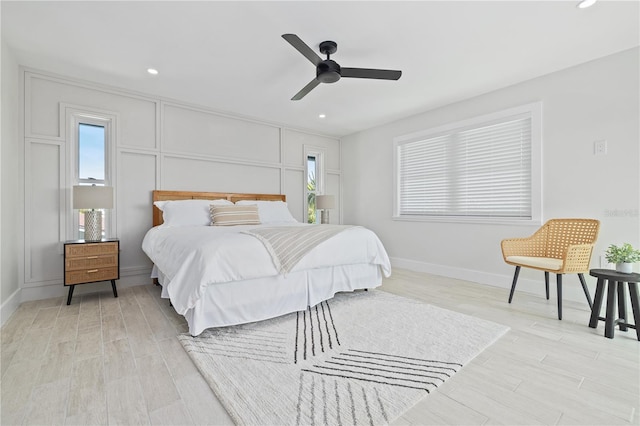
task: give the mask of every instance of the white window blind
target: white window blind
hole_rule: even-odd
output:
[[[517,115],[456,128],[430,136],[411,139],[397,143],[397,216],[497,218],[530,220],[532,216],[532,118],[530,113]]]

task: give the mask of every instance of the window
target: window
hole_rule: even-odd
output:
[[[525,106],[402,137],[395,139],[396,181],[396,192],[395,219],[438,220],[508,222],[523,222],[528,223],[540,221],[540,104],[531,104]]]
[[[316,207],[316,195],[322,194],[324,189],[323,182],[323,162],[324,152],[322,149],[313,147],[305,146],[306,181],[305,192],[307,219],[307,223],[319,223],[320,219]]]
[[[113,186],[113,153],[116,116],[106,113],[85,111],[73,106],[65,105],[68,126],[67,133],[70,137],[68,146],[70,162],[70,186],[79,185]],[[84,239],[84,211],[72,209],[72,200],[70,197],[70,212],[68,238],[75,239],[75,238]],[[110,237],[115,231],[115,219],[110,210],[102,210],[102,231],[103,237]]]
[[[105,185],[105,152],[106,148],[105,131],[105,127],[102,125],[80,123],[78,127],[78,182],[81,184],[88,184]]]
[[[307,156],[307,184],[306,189],[307,197],[307,223],[317,223],[317,212],[315,199],[317,191],[317,161],[315,156]]]
[[[88,185],[105,186],[106,166],[105,160],[106,156],[106,130],[104,125],[90,124],[80,122],[78,125],[78,153],[77,157],[78,161],[77,167],[78,171],[78,176],[77,183],[80,185]],[[84,213],[81,209],[78,219],[78,239],[84,239]],[[103,219],[102,224],[102,234],[106,237],[106,232],[105,225],[107,221]],[[106,211],[102,209],[102,216],[106,219]]]

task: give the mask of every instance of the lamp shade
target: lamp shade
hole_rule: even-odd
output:
[[[73,209],[109,209],[113,208],[113,187],[91,185],[93,186],[73,186]]]
[[[335,206],[335,197],[332,195],[317,195],[316,198],[316,208],[320,210],[325,209],[333,209]]]

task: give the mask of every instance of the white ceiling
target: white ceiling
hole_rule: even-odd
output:
[[[465,1],[237,2],[198,1],[194,2],[141,1],[137,2],[1,1],[2,37],[22,65],[186,102],[257,119],[336,136],[341,136],[477,95],[640,45],[640,22],[639,1],[600,1],[586,10],[576,8],[577,1]],[[339,50],[331,58],[346,67],[402,69],[402,78],[396,82],[345,78],[334,84],[322,84],[299,102],[289,99],[315,76],[314,66],[280,37],[285,33],[295,33],[316,51],[321,40],[335,40]],[[161,72],[153,77],[145,70],[152,66]],[[318,119],[319,112],[327,115],[326,119]]]

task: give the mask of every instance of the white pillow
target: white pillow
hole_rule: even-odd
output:
[[[297,223],[296,219],[291,215],[286,202],[280,201],[247,200],[241,200],[235,203],[238,205],[257,205],[261,224],[276,223]]]
[[[225,199],[211,200],[195,199],[191,200],[155,201],[154,205],[163,211],[163,223],[168,226],[208,226],[211,222],[210,209],[210,205],[233,205],[233,203]]]

